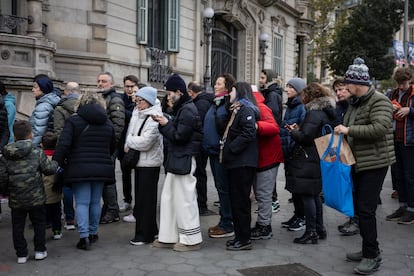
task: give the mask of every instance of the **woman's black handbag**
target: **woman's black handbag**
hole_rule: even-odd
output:
[[[190,174],[191,170],[192,160],[192,155],[185,155],[187,154],[182,155],[172,152],[168,152],[167,156],[166,167],[166,171],[177,175],[185,175]]]
[[[135,168],[139,160],[140,155],[140,151],[133,149],[129,149],[127,153],[126,152],[123,158],[122,157],[121,165],[123,169],[128,169],[130,170]]]
[[[127,153],[126,152],[124,156],[122,159],[121,163],[121,167],[126,170],[131,170],[135,168],[136,167],[139,160],[140,155],[140,151],[133,149],[129,149]],[[144,125],[147,120],[149,116],[147,116],[143,122],[138,132],[137,136],[139,136],[140,135]]]

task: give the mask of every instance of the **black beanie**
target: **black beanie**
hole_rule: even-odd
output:
[[[188,94],[187,91],[186,85],[183,79],[177,74],[172,74],[174,75],[170,76],[165,84],[165,89],[168,91],[172,91],[174,92],[178,90],[184,94]]]
[[[53,85],[52,81],[47,77],[42,77],[35,80],[35,81],[38,85],[41,91],[45,94],[47,94],[53,91],[54,88]]]

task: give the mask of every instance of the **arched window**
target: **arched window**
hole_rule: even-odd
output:
[[[212,71],[211,73],[212,79],[214,82],[218,75],[225,73],[231,73],[236,79],[237,77],[237,30],[234,25],[222,19],[220,15],[216,15],[214,18],[215,22],[212,35],[212,47],[211,66]]]

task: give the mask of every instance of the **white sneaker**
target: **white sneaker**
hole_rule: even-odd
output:
[[[62,233],[59,231],[55,231],[53,234],[53,239],[56,240],[60,240],[62,237]]]
[[[42,251],[44,252],[38,251],[36,251],[35,254],[35,260],[42,260],[46,258],[47,256],[47,251]]]
[[[76,229],[75,225],[71,224],[65,224],[64,227],[66,230],[75,230]]]
[[[135,216],[134,218],[133,214],[129,214],[131,215],[125,216],[123,217],[123,221],[126,222],[131,223],[135,223],[136,221]]]
[[[28,256],[24,257],[18,257],[17,260],[18,265],[19,264],[23,264],[27,262],[28,258]]]
[[[120,204],[119,207],[120,212],[125,212],[133,209],[132,208],[132,207],[130,203],[124,202]]]

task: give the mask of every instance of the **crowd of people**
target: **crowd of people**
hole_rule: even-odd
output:
[[[187,85],[180,75],[172,74],[165,83],[166,97],[159,99],[156,88],[144,85],[134,74],[123,78],[124,93],[116,93],[114,78],[110,72],[98,73],[97,92],[82,92],[77,82],[68,82],[62,95],[46,75],[35,76],[32,91],[37,102],[29,120],[16,120],[15,98],[0,81],[0,134],[2,195],[8,197],[12,217],[13,241],[19,263],[26,263],[29,255],[24,233],[25,220],[28,215],[34,230],[35,260],[47,258],[45,238],[47,225],[51,226],[54,240],[62,239],[62,228],[79,231],[78,249],[89,250],[98,240],[99,225],[120,221],[120,212],[133,211],[122,220],[136,225],[130,244],[135,246],[151,244],[156,248],[169,248],[181,252],[201,249],[203,242],[199,216],[216,214],[208,208],[206,167],[209,162],[218,196],[219,222],[207,229],[209,238],[228,238],[225,249],[235,251],[252,249],[252,240],[272,238],[272,214],[279,210],[276,181],[279,165],[284,162],[287,189],[292,195],[294,214],[281,225],[291,231],[305,230],[302,236],[294,239],[293,243],[314,244],[327,238],[323,217],[320,160],[314,140],[322,135],[323,125],[331,125],[335,133],[344,135],[356,159],[352,172],[355,215],[337,228],[344,236],[360,234],[362,238],[362,251],[346,254],[347,260],[359,262],[354,271],[359,274],[369,274],[377,270],[382,262],[377,235],[376,210],[382,185],[389,165],[401,206],[386,219],[403,224],[414,224],[414,181],[412,175],[412,148],[414,133],[412,101],[414,86],[410,84],[412,73],[408,68],[398,68],[394,75],[398,87],[386,96],[376,91],[371,83],[369,69],[361,58],[356,58],[343,77],[335,80],[332,87],[335,93],[318,83],[307,84],[304,79],[297,77],[287,80],[284,90],[275,72],[266,68],[260,72],[259,87],[235,79],[230,73],[219,75],[215,81],[213,94],[209,93],[195,80]],[[119,205],[115,175],[115,161],[121,164],[123,199]],[[166,173],[160,200],[159,225],[157,221],[158,189],[161,167]],[[252,227],[251,198],[257,201],[257,218]],[[288,100],[283,111],[283,90]],[[131,168],[131,155],[136,157]],[[62,202],[64,222],[62,226]]]

